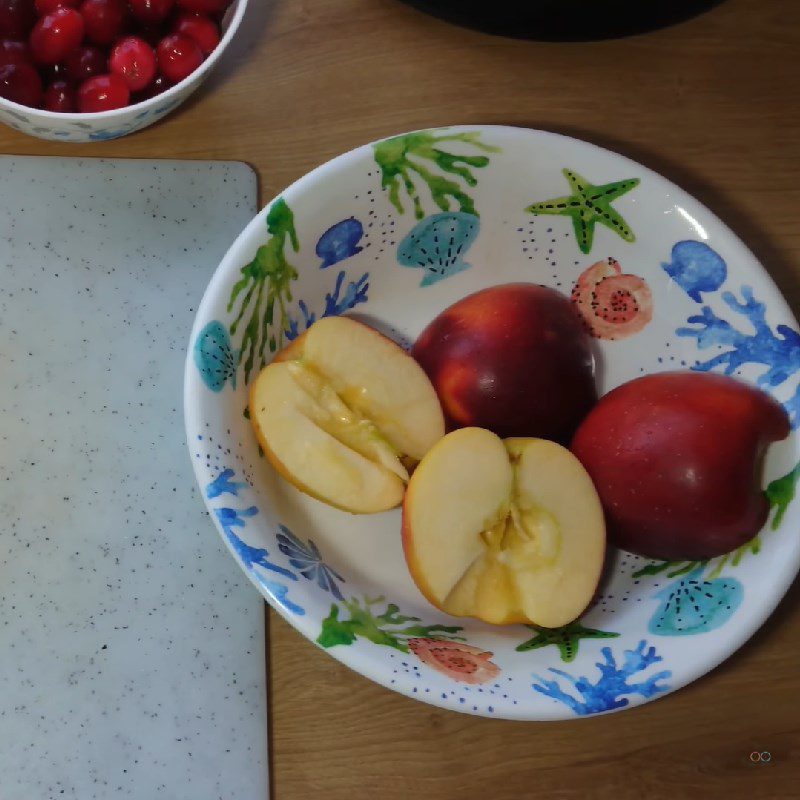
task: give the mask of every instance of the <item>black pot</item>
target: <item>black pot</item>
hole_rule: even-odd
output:
[[[710,9],[723,0],[404,0],[409,4],[444,19],[493,34],[541,40],[579,41],[613,38],[639,33],[673,24]]]

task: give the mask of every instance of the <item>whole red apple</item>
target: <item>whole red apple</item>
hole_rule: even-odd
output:
[[[501,437],[536,437],[568,442],[576,427],[597,400],[591,339],[568,298],[549,288],[527,283],[512,283],[486,289],[463,298],[437,316],[420,335],[412,352],[433,383],[441,402],[450,427],[478,426],[489,429]]]
[[[648,557],[669,560],[705,559],[727,553],[753,538],[764,525],[770,508],[761,488],[761,465],[766,446],[789,435],[790,429],[787,413],[777,401],[760,390],[731,377],[694,372],[675,372],[645,376],[620,386],[603,397],[578,428],[571,448],[593,479],[607,516],[609,537],[617,546]]]

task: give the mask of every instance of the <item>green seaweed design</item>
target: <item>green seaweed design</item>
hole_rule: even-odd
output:
[[[383,595],[372,599],[364,597],[363,606],[357,598],[343,601],[342,605],[349,614],[349,619],[340,619],[340,606],[332,603],[329,615],[323,620],[321,631],[316,641],[324,648],[329,648],[339,645],[352,645],[359,636],[379,645],[390,647],[403,652],[409,652],[407,640],[419,637],[458,640],[464,641],[463,637],[455,635],[463,629],[455,626],[436,625],[424,626],[419,624],[420,618],[399,614],[399,606],[392,603],[387,604]],[[386,610],[377,615],[375,606],[386,606]]]
[[[442,143],[456,141],[466,143],[485,153],[499,152],[500,148],[479,142],[480,131],[438,134],[433,131],[420,131],[387,139],[374,145],[374,158],[381,171],[381,185],[384,190],[388,190],[389,200],[399,213],[405,213],[400,197],[401,183],[413,204],[415,217],[421,220],[424,216],[423,206],[412,172],[428,185],[434,203],[443,211],[450,211],[451,199],[458,204],[460,211],[478,216],[473,200],[456,181],[432,171],[427,164],[438,167],[442,172],[459,177],[469,187],[477,186],[477,179],[469,168],[484,168],[490,163],[487,155],[462,155],[449,152],[439,147]]]
[[[632,577],[637,578],[665,573],[668,578],[680,577],[691,572],[699,567],[710,568],[707,578],[712,579],[720,575],[725,566],[737,567],[745,556],[749,554],[755,555],[759,553],[762,545],[759,534],[751,540],[730,553],[715,559],[684,561],[663,561],[651,563],[634,573]],[[770,509],[776,509],[770,527],[775,532],[782,523],[784,516],[796,493],[797,484],[800,479],[800,461],[789,473],[769,483],[764,493],[770,505]]]
[[[239,297],[244,292],[236,317],[230,326],[230,335],[234,336],[249,309],[251,314],[245,325],[238,354],[237,369],[245,356],[245,383],[248,382],[257,356],[263,364],[265,346],[269,345],[270,352],[274,352],[283,345],[284,331],[290,326],[286,305],[292,301],[291,285],[298,277],[298,270],[288,262],[285,253],[288,239],[294,252],[299,252],[299,243],[294,224],[294,215],[282,197],[272,203],[266,218],[267,230],[271,237],[257,251],[253,260],[241,268],[241,277],[233,286],[227,308],[228,313],[232,313]],[[277,302],[279,318],[275,323],[275,308]]]

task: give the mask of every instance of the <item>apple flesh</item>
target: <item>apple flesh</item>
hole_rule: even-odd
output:
[[[593,596],[601,574],[605,548],[605,529],[601,504],[589,476],[570,451],[553,442],[539,439],[512,438],[505,441],[487,430],[472,427],[453,431],[437,443],[420,463],[411,478],[404,501],[402,535],[405,558],[414,581],[429,601],[450,615],[475,617],[494,624],[531,623],[553,628],[578,618]]]
[[[622,385],[603,397],[577,430],[571,449],[591,475],[604,507],[611,540],[620,547],[648,557],[669,560],[705,559],[730,552],[753,538],[764,525],[770,508],[761,488],[761,462],[768,445],[789,435],[789,420],[783,407],[767,394],[732,377],[694,372],[673,372],[646,376]]]
[[[374,513],[400,505],[408,478],[407,466],[416,464],[445,432],[442,410],[431,383],[416,362],[397,345],[368,326],[343,316],[320,319],[262,370],[251,386],[250,415],[257,437],[267,458],[281,475],[303,491],[331,505],[357,513]]]
[[[415,344],[412,353],[431,379],[442,403],[449,428],[472,426],[487,428],[500,436],[542,437],[567,444],[577,426],[597,400],[591,338],[576,310],[567,298],[553,289],[526,283],[514,283],[489,288],[463,298],[437,316],[424,330]]]

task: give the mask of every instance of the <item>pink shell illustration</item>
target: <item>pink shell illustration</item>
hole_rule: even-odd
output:
[[[408,641],[409,648],[422,662],[453,679],[460,682],[470,684],[483,684],[496,678],[501,672],[500,668],[490,660],[493,654],[463,643],[429,638],[415,638]]]
[[[587,325],[592,335],[602,339],[616,340],[626,338],[642,330],[652,319],[653,308],[652,293],[646,282],[637,275],[623,274],[619,263],[611,257],[592,265],[583,272],[573,287],[571,298]]]

